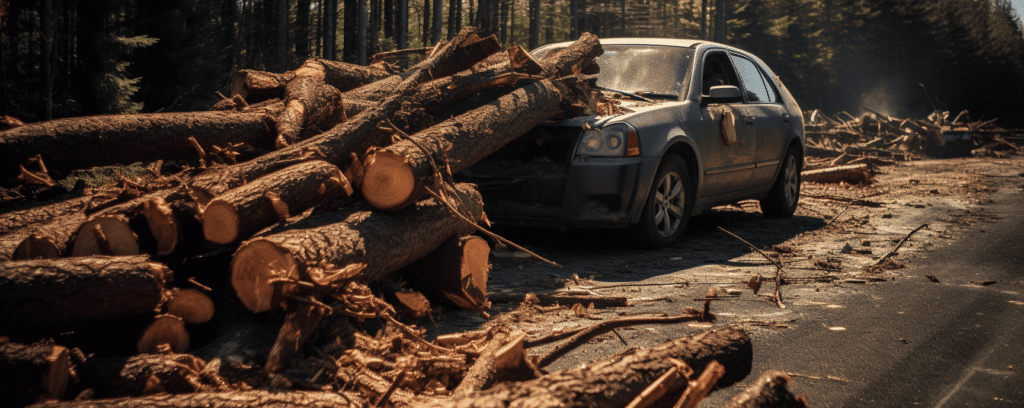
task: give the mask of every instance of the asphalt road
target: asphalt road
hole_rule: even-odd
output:
[[[829,307],[803,307],[789,312],[794,321],[790,328],[758,332],[754,338],[754,366],[749,381],[765,370],[775,369],[793,373],[792,393],[805,394],[811,407],[1024,407],[1024,218],[1022,189],[1009,186],[992,195],[993,203],[982,208],[989,222],[979,222],[966,229],[961,237],[918,256],[894,281],[862,285],[844,284],[842,289],[827,296]],[[714,407],[739,391],[735,386],[712,394],[701,406]]]

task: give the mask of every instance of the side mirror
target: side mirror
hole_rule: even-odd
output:
[[[702,98],[702,104],[705,105],[713,103],[727,103],[740,102],[743,100],[741,91],[738,87],[730,85],[717,85],[710,88],[709,95]]]

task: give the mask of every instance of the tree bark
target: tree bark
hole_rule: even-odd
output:
[[[38,205],[26,209],[13,211],[0,215],[0,235],[5,235],[35,224],[40,224],[64,217],[70,214],[83,212],[89,205],[93,197],[83,196],[44,205]]]
[[[0,395],[4,395],[4,403],[13,406],[24,406],[39,400],[64,398],[72,369],[72,365],[68,349],[59,345],[43,343],[31,345],[25,345],[14,343],[0,343]]]
[[[801,408],[806,407],[806,402],[803,396],[795,396],[785,388],[790,380],[786,374],[775,370],[769,370],[764,373],[743,391],[726,404],[724,408]]]
[[[13,179],[19,172],[18,166],[37,154],[41,155],[52,172],[135,162],[191,158],[198,156],[188,138],[193,136],[205,150],[215,145],[224,146],[234,143],[244,143],[257,148],[272,148],[274,138],[273,133],[265,122],[267,116],[260,113],[205,112],[183,112],[179,113],[157,113],[130,115],[107,115],[62,119],[26,125],[0,133],[0,176],[4,180]]]
[[[461,236],[450,240],[437,250],[425,257],[404,268],[398,273],[409,282],[411,286],[424,292],[436,301],[440,300],[447,304],[475,311],[486,317],[484,310],[487,301],[486,286],[491,266],[488,261],[490,249],[485,239],[477,236]]]
[[[364,66],[336,61],[332,61],[325,59],[316,59],[324,66],[324,82],[334,87],[341,92],[345,92],[362,86],[367,85],[395,74],[392,70],[385,69],[380,66]]]
[[[251,104],[273,98],[281,98],[283,94],[288,81],[294,78],[294,72],[275,73],[243,69],[234,75],[231,90],[232,95],[238,95],[245,99],[246,102]]]
[[[59,219],[43,224],[34,225],[0,237],[0,259],[16,260],[49,259],[57,258],[65,255],[67,246],[76,232],[79,225],[87,219],[83,212],[69,214]]]
[[[231,263],[232,283],[237,294],[247,308],[255,312],[267,311],[274,306],[274,285],[270,280],[278,278],[298,278],[306,276],[309,268],[317,267],[329,270],[359,264],[367,265],[353,279],[364,282],[382,280],[401,268],[429,254],[453,236],[466,234],[473,231],[473,227],[453,216],[445,205],[433,198],[420,202],[405,211],[392,213],[371,212],[365,205],[312,215],[296,222],[276,228],[242,244]],[[482,200],[473,185],[459,184],[455,205],[462,208],[461,213],[472,222],[478,222],[483,217]]]
[[[0,325],[7,326],[15,325],[44,328],[56,328],[113,318],[140,315],[153,312],[161,300],[165,283],[173,280],[171,272],[167,267],[159,263],[151,262],[147,256],[105,257],[98,256],[47,260],[15,261],[0,263]]]
[[[569,46],[565,48],[547,53],[539,62],[544,69],[543,76],[550,78],[557,78],[574,74],[574,67],[578,70],[583,70],[593,63],[597,58],[603,54],[603,50],[600,44],[598,37],[589,33],[583,33],[579,39]]]
[[[228,191],[215,199],[204,209],[202,217],[204,235],[209,242],[226,245],[248,237],[273,223],[301,213],[309,208],[337,197],[348,197],[353,191],[345,177],[337,167],[323,161],[317,160],[295,165],[267,175],[247,184]]]
[[[527,404],[532,407],[566,407],[624,406],[666,371],[673,367],[670,358],[683,360],[696,372],[701,372],[713,359],[726,367],[726,374],[718,382],[719,387],[730,385],[744,378],[750,372],[752,361],[752,350],[749,336],[741,329],[725,328],[678,339],[654,348],[630,350],[608,359],[583,366],[549,374],[530,381],[500,383],[486,390],[473,393],[454,401],[452,406],[461,408],[472,407],[507,407]]]
[[[273,373],[281,371],[299,351],[304,343],[310,338],[325,315],[325,311],[320,306],[309,303],[299,302],[289,303],[289,309],[285,317],[284,322],[278,333],[278,336],[264,366],[264,372]]]
[[[99,400],[80,400],[65,402],[50,402],[32,405],[32,408],[133,408],[140,407],[173,408],[289,408],[297,407],[314,408],[331,408],[362,407],[366,404],[361,397],[353,393],[340,394],[336,392],[324,391],[290,391],[286,392],[274,391],[251,390],[247,391],[209,392],[170,395],[166,394],[158,394],[141,397],[128,397]]]
[[[295,77],[288,82],[285,91],[285,107],[275,118],[277,133],[275,147],[279,149],[331,128],[346,119],[341,103],[341,95],[338,90],[324,82],[325,73],[323,64],[316,59],[310,59],[295,71]]]
[[[392,95],[374,109],[364,112],[321,135],[244,163],[208,171],[194,178],[189,188],[199,203],[205,205],[217,195],[264,175],[295,164],[319,158],[337,166],[345,172],[353,155],[361,155],[370,147],[390,142],[390,134],[377,129],[381,122],[392,117],[401,107],[406,98],[405,94],[423,82],[434,67],[448,65],[456,56],[458,45],[465,41],[474,31],[467,28],[451,42],[408,73],[408,77],[395,88],[391,89]]]
[[[130,357],[118,357],[90,358],[86,364],[86,368],[81,374],[82,387],[94,389],[96,398],[110,398],[161,393],[174,394],[220,391],[226,391],[226,384],[220,383],[216,372],[210,369],[217,368],[199,358],[186,354],[142,354]]]
[[[379,209],[394,210],[400,209],[426,195],[426,189],[435,182],[435,166],[442,168],[447,165],[453,174],[471,166],[558,112],[561,94],[550,81],[541,81],[523,87],[493,102],[441,123],[412,136],[412,140],[403,141],[369,154],[365,162],[366,167],[363,179],[360,185],[362,194],[370,204]]]

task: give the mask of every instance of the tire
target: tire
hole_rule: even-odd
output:
[[[638,223],[630,227],[630,234],[636,244],[643,247],[652,248],[662,248],[675,242],[686,228],[692,211],[694,192],[693,182],[687,170],[685,162],[678,156],[666,156],[657,174],[644,204],[644,208]]]
[[[779,174],[767,196],[759,201],[763,215],[767,217],[789,217],[793,215],[798,205],[801,180],[802,159],[796,146],[791,146],[788,150],[782,164]]]

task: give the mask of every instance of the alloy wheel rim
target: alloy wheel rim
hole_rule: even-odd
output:
[[[683,193],[683,184],[682,180],[678,174],[674,172],[669,172],[660,179],[655,193],[654,208],[654,225],[660,236],[665,237],[670,237],[675,234],[679,227],[684,214],[685,197]]]
[[[799,189],[799,174],[797,168],[795,157],[790,156],[786,162],[785,173],[785,182],[784,191],[786,203],[791,206],[792,206],[796,199]]]

